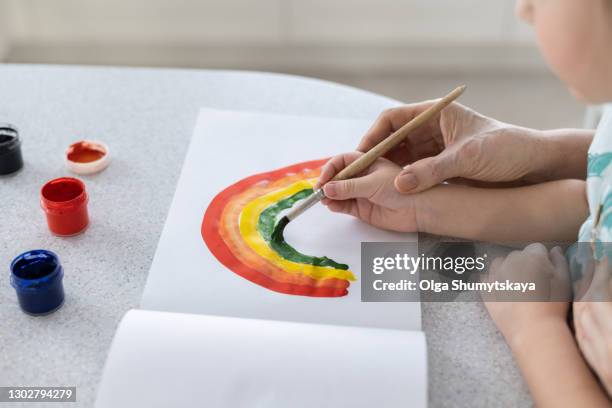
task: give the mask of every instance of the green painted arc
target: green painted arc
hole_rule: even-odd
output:
[[[348,265],[338,263],[331,259],[325,256],[318,257],[306,255],[299,252],[286,242],[284,238],[284,229],[287,224],[287,219],[283,217],[277,224],[276,220],[281,212],[292,207],[297,202],[304,199],[313,194],[313,188],[308,188],[300,191],[268,207],[261,213],[258,221],[257,228],[264,240],[270,244],[271,248],[279,254],[283,258],[289,261],[323,267],[330,267],[343,270],[348,270]]]

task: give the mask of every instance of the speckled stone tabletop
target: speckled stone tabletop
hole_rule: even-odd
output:
[[[10,65],[0,65],[0,121],[17,125],[23,140],[25,168],[16,174],[0,178],[0,263],[4,271],[0,280],[0,386],[77,386],[77,403],[68,406],[92,406],[105,359],[117,325],[125,312],[138,306],[146,278],[172,197],[199,108],[203,107],[336,117],[375,119],[380,111],[399,102],[352,88],[322,81],[283,75],[245,72]],[[509,350],[480,303],[423,303],[423,328],[426,333],[428,346],[429,406],[434,407],[517,407],[532,404]],[[52,237],[48,231],[38,200],[39,189],[45,181],[65,174],[63,151],[70,143],[81,138],[104,140],[114,153],[111,166],[101,174],[83,177],[90,195],[91,225],[85,234],[69,238]],[[65,269],[64,283],[67,296],[64,306],[56,313],[43,317],[31,317],[21,312],[9,280],[9,263],[18,253],[35,248],[46,248],[58,253]],[[58,407],[57,402],[45,406]]]

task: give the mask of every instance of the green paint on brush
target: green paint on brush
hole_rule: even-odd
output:
[[[343,270],[348,270],[348,265],[338,263],[331,259],[325,256],[319,257],[311,256],[302,254],[287,243],[284,238],[284,230],[289,221],[286,217],[282,217],[277,224],[276,220],[281,212],[290,208],[297,202],[304,199],[313,194],[313,189],[309,188],[300,191],[285,199],[281,200],[265,209],[261,214],[258,221],[257,229],[265,241],[282,257],[287,260],[299,263],[325,267],[330,267]]]

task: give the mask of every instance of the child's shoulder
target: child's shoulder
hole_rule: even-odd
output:
[[[602,117],[600,121],[592,143],[589,149],[589,176],[597,176],[601,177],[603,172],[608,166],[612,160],[612,104],[604,106]]]
[[[608,104],[603,106],[601,118],[599,122],[593,143],[591,147],[593,148],[599,145],[605,145],[608,141],[608,144],[612,144],[612,104]]]

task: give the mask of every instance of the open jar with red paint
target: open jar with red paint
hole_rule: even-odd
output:
[[[84,183],[76,178],[62,177],[47,182],[41,189],[41,206],[46,215],[49,230],[54,234],[60,236],[69,236],[76,235],[84,231],[87,227],[89,223],[88,208],[87,210],[88,198]]]
[[[81,140],[70,145],[66,152],[66,162],[68,169],[74,173],[81,175],[87,175],[96,173],[102,171],[109,165],[110,159],[110,151],[107,145],[98,141]]]

